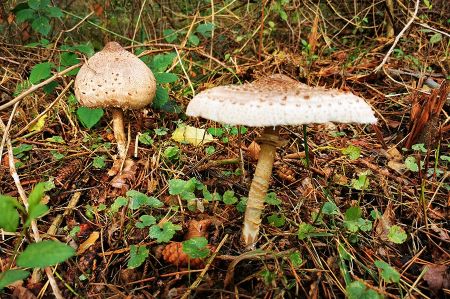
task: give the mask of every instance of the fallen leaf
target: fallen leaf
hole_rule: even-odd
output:
[[[390,168],[394,170],[400,174],[404,174],[408,169],[404,163],[395,161],[389,161],[387,165]]]
[[[423,276],[424,280],[428,283],[429,288],[435,293],[436,293],[443,288],[449,288],[450,286],[450,273],[448,273],[448,266],[444,265],[430,264],[425,267],[429,269],[428,270]]]
[[[80,245],[77,251],[77,255],[79,255],[83,253],[90,247],[95,244],[95,243],[99,237],[100,233],[95,231],[90,234],[89,238]]]
[[[172,139],[178,142],[183,143],[187,143],[191,144],[195,146],[208,143],[213,141],[214,139],[212,135],[206,132],[206,130],[197,128],[190,126],[186,126],[182,127],[179,127],[174,131],[172,135]]]
[[[45,121],[47,117],[47,115],[43,115],[31,126],[30,126],[28,130],[31,132],[39,132],[43,129],[45,125]]]
[[[249,158],[253,161],[257,161],[259,157],[260,147],[258,143],[254,141],[252,141],[252,142],[247,148],[247,153]]]

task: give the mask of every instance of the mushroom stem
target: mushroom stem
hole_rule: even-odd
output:
[[[126,144],[128,143],[126,142],[127,138],[124,130],[124,126],[123,117],[124,119],[123,110],[120,108],[112,108],[113,124],[113,129],[115,138],[117,142],[118,152],[119,157],[121,160],[125,160],[127,155]]]
[[[266,127],[260,138],[258,139],[260,146],[259,158],[253,179],[251,185],[249,193],[245,215],[242,238],[247,248],[252,248],[254,245],[257,239],[261,222],[261,215],[264,208],[265,197],[267,193],[271,176],[277,146],[282,142],[279,135],[279,127]]]

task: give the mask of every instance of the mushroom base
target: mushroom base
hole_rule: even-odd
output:
[[[276,152],[276,148],[281,142],[279,135],[279,127],[271,127],[265,129],[259,140],[261,149],[260,150],[258,163],[255,172],[251,185],[249,193],[245,215],[242,238],[247,248],[252,248],[254,245],[257,239],[261,222],[261,215],[264,208],[265,197],[267,193],[271,176],[274,161]]]

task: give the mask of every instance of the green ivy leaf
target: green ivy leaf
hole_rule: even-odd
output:
[[[17,265],[21,267],[43,268],[49,266],[55,265],[64,261],[75,255],[75,250],[71,247],[63,243],[56,241],[49,240],[45,240],[37,243],[30,244],[18,257],[16,261]]]
[[[389,283],[392,282],[398,283],[400,280],[400,274],[392,267],[387,263],[383,261],[377,259],[374,263],[376,267],[380,269],[381,271],[381,275],[384,280]]]
[[[348,299],[379,299],[383,298],[382,296],[375,291],[371,289],[369,289],[362,283],[358,281],[353,281],[355,282],[350,283],[346,288]]]
[[[99,108],[98,108],[79,107],[76,112],[78,118],[82,125],[88,129],[90,129],[99,122],[102,117],[104,113],[103,109]]]
[[[138,228],[143,228],[148,227],[155,224],[156,222],[156,218],[150,215],[143,215],[139,218],[140,220],[140,222],[138,222],[134,225]]]
[[[405,231],[400,226],[394,225],[389,228],[388,237],[388,239],[392,242],[397,244],[401,244],[405,242],[407,238],[407,235]]]
[[[131,199],[130,203],[130,207],[132,210],[136,210],[143,206],[148,206],[154,208],[159,208],[163,206],[164,204],[159,200],[155,197],[151,196],[148,196],[145,194],[135,190],[130,190],[126,192],[126,194]]]
[[[138,267],[142,265],[145,261],[149,254],[149,251],[146,246],[139,246],[131,245],[130,248],[130,258],[128,261],[127,265],[128,269],[133,269]]]
[[[230,190],[226,191],[225,191],[223,195],[223,202],[227,205],[233,205],[233,204],[237,203],[238,200],[237,197],[234,196],[234,192]]]
[[[265,202],[270,205],[280,206],[281,202],[277,197],[276,193],[274,192],[268,192],[265,198]]]
[[[182,242],[182,248],[183,252],[187,254],[190,258],[204,258],[208,256],[210,252],[209,248],[207,247],[208,243],[207,239],[203,237],[195,237],[188,240]]]
[[[285,222],[285,217],[282,215],[281,215],[274,213],[267,217],[268,223],[276,227],[280,227],[284,226]]]
[[[355,160],[359,158],[360,156],[361,150],[359,147],[352,145],[348,145],[344,150],[343,148],[342,153],[348,156],[350,160]]]
[[[51,70],[54,65],[52,63],[48,62],[44,62],[36,65],[32,68],[29,80],[32,84],[36,84],[44,80],[49,78],[51,75]]]
[[[28,277],[30,273],[26,271],[14,269],[15,270],[9,270],[0,273],[0,278],[1,276],[0,283],[0,291],[7,286],[17,281],[22,280],[23,280]]]
[[[168,221],[163,224],[162,227],[159,225],[155,225],[151,226],[149,232],[149,236],[154,239],[159,243],[168,242],[172,239],[175,234],[176,230],[181,230],[181,226],[175,225],[172,222]]]

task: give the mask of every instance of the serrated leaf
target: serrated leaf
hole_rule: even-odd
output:
[[[280,227],[284,226],[285,222],[285,217],[282,215],[281,215],[274,213],[267,217],[268,223],[276,227]]]
[[[16,22],[19,24],[27,20],[34,19],[35,15],[35,11],[32,9],[21,9],[23,10],[19,10],[16,14]]]
[[[177,54],[172,52],[173,53],[161,54],[155,55],[152,60],[149,66],[154,73],[163,72],[165,72],[169,66],[173,63],[173,61]]]
[[[95,156],[93,160],[93,164],[92,164],[94,168],[99,169],[104,169],[106,166],[106,158],[108,158],[104,155],[100,155],[102,156]]]
[[[28,6],[32,9],[36,10],[40,8],[41,2],[41,0],[28,0]]]
[[[167,90],[164,88],[158,85],[156,88],[156,95],[154,100],[152,104],[152,107],[156,109],[162,109],[163,106],[168,103],[169,99],[169,95]]]
[[[292,264],[295,268],[300,267],[303,262],[303,258],[302,260],[301,255],[299,252],[294,252],[289,255],[289,260],[290,260]]]
[[[178,36],[178,34],[175,30],[171,29],[164,29],[163,32],[164,39],[169,43],[171,43],[177,40]]]
[[[178,142],[183,143],[188,143],[193,145],[196,146],[208,143],[214,141],[214,140],[213,136],[207,133],[206,130],[189,126],[181,126],[183,127],[179,127],[173,132],[172,137],[172,139]]]
[[[322,213],[326,215],[338,215],[339,213],[339,209],[336,205],[336,204],[330,201],[329,201],[324,204],[322,209]]]
[[[144,132],[146,133],[139,134],[138,141],[139,139],[139,142],[145,145],[152,145],[154,141],[150,136],[148,132]]]
[[[138,267],[142,265],[145,261],[149,254],[149,249],[145,246],[139,246],[131,245],[130,248],[130,258],[127,264],[128,269],[133,269]]]
[[[389,228],[388,237],[388,239],[392,242],[397,244],[401,244],[405,242],[407,238],[407,235],[405,231],[400,226],[394,225]]]
[[[160,84],[164,84],[176,82],[178,80],[178,76],[176,74],[172,73],[168,73],[162,72],[164,73],[155,73],[154,75],[157,83]]]
[[[88,129],[90,129],[98,123],[102,117],[104,113],[103,109],[99,108],[98,108],[79,107],[76,112],[79,121],[80,121],[82,125]]]
[[[211,33],[214,28],[214,24],[212,23],[203,23],[205,24],[201,24],[196,28],[196,32],[201,33],[203,37],[207,38],[211,37]]]
[[[156,223],[156,219],[154,216],[148,215],[143,215],[139,218],[140,220],[140,222],[138,222],[134,225],[139,228],[144,228],[152,225]]]
[[[48,18],[43,16],[39,16],[35,18],[31,25],[33,29],[34,30],[40,33],[45,36],[47,36],[51,29],[51,26]]]
[[[22,280],[23,280],[28,277],[30,273],[26,271],[22,270],[14,269],[13,270],[9,270],[0,273],[0,278],[1,276],[0,283],[0,291],[7,286],[17,281]]]
[[[369,289],[362,283],[358,281],[353,281],[355,282],[350,283],[346,288],[348,299],[377,299],[384,298],[380,295],[375,291],[371,289]]]
[[[182,251],[187,254],[190,258],[204,258],[208,256],[210,252],[209,248],[207,248],[208,242],[206,238],[202,237],[195,237],[188,240],[182,242]]]
[[[62,11],[57,7],[51,6],[44,8],[44,12],[48,15],[47,16],[54,18],[59,18],[63,16],[64,15]]]
[[[392,267],[387,263],[383,261],[377,259],[374,263],[376,267],[380,269],[381,271],[381,275],[384,280],[389,283],[393,282],[398,283],[400,280],[400,274]]]
[[[200,42],[200,40],[197,35],[196,35],[192,33],[191,33],[188,38],[188,40],[192,45],[197,46]]]
[[[54,265],[65,261],[71,257],[75,255],[75,250],[71,247],[63,243],[56,241],[48,240],[39,242],[28,245],[26,249],[19,255],[16,261],[17,265],[21,267],[43,268],[45,267]]]
[[[274,192],[268,192],[265,198],[265,203],[270,204],[268,205],[273,205],[277,206],[281,204],[281,202],[277,197],[276,193]]]
[[[411,156],[410,156],[405,159],[405,165],[409,170],[414,172],[418,172],[419,168],[419,167],[416,161],[415,157]]]
[[[36,84],[44,80],[49,78],[51,75],[51,70],[54,65],[52,63],[48,62],[44,62],[36,65],[32,68],[30,75],[29,80],[32,84]]]
[[[355,160],[359,158],[360,157],[361,149],[358,147],[353,145],[349,145],[349,146],[342,150],[342,153],[348,156],[350,160]]]
[[[315,231],[315,227],[313,225],[306,223],[302,223],[299,225],[298,234],[298,238],[301,240],[306,239],[304,238],[311,236],[309,235]]]
[[[111,206],[110,208],[111,212],[115,213],[116,212],[122,207],[126,206],[128,203],[129,202],[127,198],[123,197],[119,196],[121,197],[117,197],[114,202]]]

